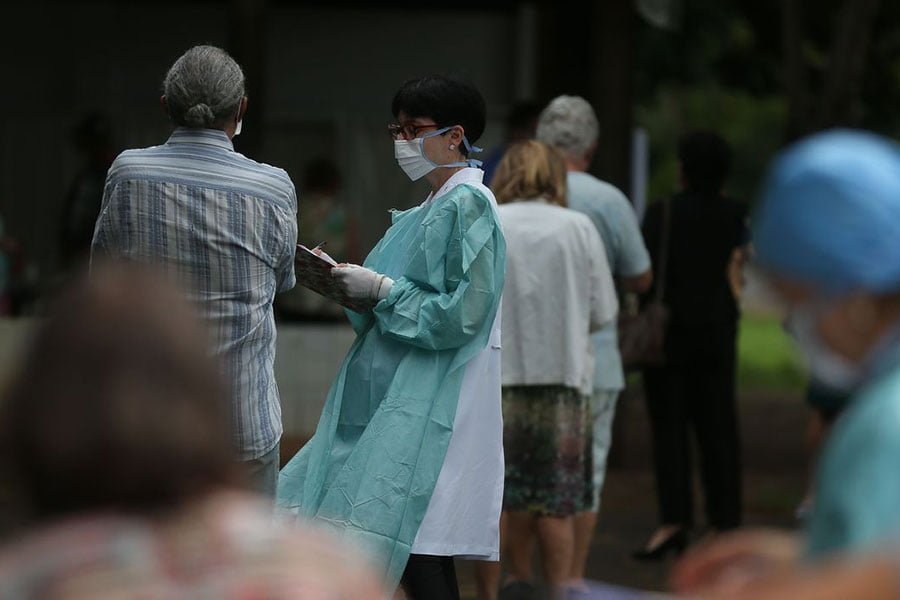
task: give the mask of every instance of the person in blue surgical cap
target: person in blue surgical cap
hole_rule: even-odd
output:
[[[495,561],[499,559],[499,526],[504,470],[502,443],[499,307],[505,272],[505,246],[493,194],[482,182],[483,173],[471,157],[485,124],[485,104],[480,93],[467,82],[437,75],[406,81],[393,99],[392,112],[397,121],[389,127],[398,164],[413,181],[425,177],[432,190],[422,205],[393,215],[391,226],[362,265],[340,265],[331,272],[348,295],[373,306],[363,313],[347,312],[357,336],[332,385],[314,437],[282,470],[278,490],[278,503],[302,515],[333,525],[371,551],[390,584],[400,581],[411,599],[459,599],[453,556]]]
[[[900,344],[900,145],[866,132],[839,130],[815,135],[789,148],[774,161],[760,201],[753,228],[757,259],[788,306],[788,328],[805,355],[812,379],[851,396],[824,443],[815,483],[815,500],[804,532],[799,538],[776,532],[746,531],[722,537],[686,556],[673,573],[675,590],[691,593],[719,588],[731,590],[774,570],[800,561],[812,565],[838,556],[853,557],[900,541]]]

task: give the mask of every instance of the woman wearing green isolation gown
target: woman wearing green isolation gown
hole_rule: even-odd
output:
[[[481,94],[467,82],[436,76],[407,81],[395,96],[391,110],[398,121],[390,126],[399,165],[413,181],[425,176],[433,189],[421,206],[393,214],[391,226],[363,264],[335,267],[332,273],[350,296],[372,302],[373,308],[365,313],[347,312],[358,335],[331,387],[314,438],[281,470],[278,503],[302,515],[334,526],[372,552],[391,586],[401,580],[411,598],[458,598],[453,556],[497,560],[503,477],[499,309],[505,269],[505,245],[492,192],[481,183],[483,173],[468,155],[479,150],[471,145],[484,130],[485,108]]]

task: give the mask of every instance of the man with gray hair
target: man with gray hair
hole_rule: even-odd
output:
[[[274,497],[279,463],[279,444],[282,431],[280,399],[274,375],[275,338],[274,293],[287,290],[295,285],[294,259],[297,236],[297,200],[294,186],[284,170],[253,161],[234,151],[231,139],[240,132],[247,106],[243,70],[224,50],[210,46],[197,46],[187,51],[172,65],[165,78],[161,103],[176,128],[164,145],[122,152],[110,167],[92,244],[92,259],[119,258],[158,264],[183,284],[208,324],[214,346],[230,384],[234,445],[252,483],[258,491]]]
[[[564,95],[556,98],[542,111],[537,124],[537,139],[557,148],[564,156],[567,167],[567,199],[569,208],[582,212],[590,217],[602,237],[611,271],[622,290],[630,292],[645,292],[652,283],[651,263],[633,207],[623,193],[612,185],[586,173],[597,149],[599,132],[598,120],[590,104],[581,97]],[[583,580],[587,557],[599,507],[599,498],[605,475],[606,461],[611,440],[611,431],[617,397],[624,386],[624,375],[618,347],[616,325],[613,321],[593,335],[595,365],[593,394],[591,400],[593,427],[593,496],[586,503],[585,510],[575,515],[575,550],[571,576],[574,581]]]

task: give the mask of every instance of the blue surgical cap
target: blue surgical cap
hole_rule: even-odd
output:
[[[879,293],[900,291],[900,146],[888,139],[863,131],[834,130],[812,136],[793,145],[780,154],[772,164],[762,191],[753,225],[753,238],[758,261],[762,267],[782,277],[813,285],[825,291],[837,293],[859,290]]]

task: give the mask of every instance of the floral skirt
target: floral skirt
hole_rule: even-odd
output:
[[[583,510],[590,510],[593,495],[591,450],[592,446],[589,399],[576,389],[563,386],[509,386],[503,388],[502,400],[503,404],[505,469],[504,510],[529,512],[543,516],[567,516]]]

